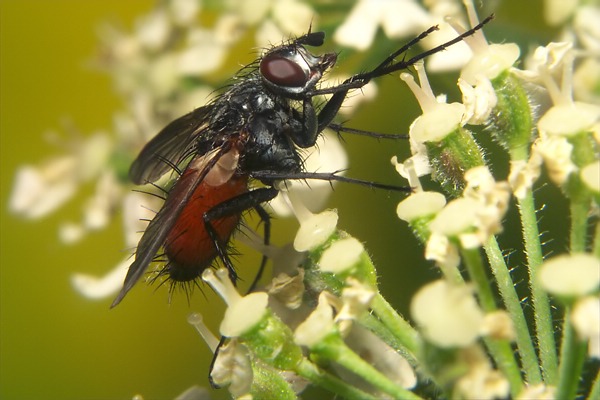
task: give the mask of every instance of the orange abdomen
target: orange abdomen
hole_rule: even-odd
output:
[[[165,241],[164,250],[168,260],[166,268],[171,278],[177,281],[188,281],[196,278],[211,264],[217,255],[216,247],[206,229],[203,215],[216,206],[224,202],[248,191],[247,176],[234,176],[220,186],[211,186],[204,182],[199,184],[183,209]],[[226,247],[231,235],[240,222],[241,213],[236,213],[210,222],[217,234],[222,247]],[[186,174],[191,171],[186,171],[173,187],[172,192],[185,191],[188,180]]]

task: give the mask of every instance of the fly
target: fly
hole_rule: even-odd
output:
[[[153,261],[164,258],[165,264],[158,274],[177,282],[192,282],[219,257],[223,261],[234,283],[238,277],[228,255],[227,246],[245,211],[255,210],[265,223],[265,244],[269,241],[269,216],[261,204],[271,200],[277,195],[276,182],[287,179],[315,179],[366,184],[372,187],[397,190],[398,187],[346,178],[335,173],[311,173],[303,170],[303,161],[297,149],[311,147],[325,128],[330,127],[339,132],[362,133],[332,123],[349,91],[363,87],[372,79],[405,69],[428,56],[443,50],[477,31],[494,17],[490,16],[472,29],[441,45],[407,60],[395,59],[438,27],[432,27],[399,49],[370,71],[354,75],[339,85],[327,88],[317,87],[325,72],[333,66],[337,59],[336,53],[312,54],[306,47],[320,47],[324,41],[324,32],[312,32],[270,50],[241,73],[237,82],[211,102],[171,122],[144,147],[129,171],[129,177],[136,184],[153,183],[166,173],[189,161],[177,180],[168,192],[163,206],[150,222],[139,243],[122,288],[110,307],[120,303]],[[317,111],[313,97],[331,93],[330,99]],[[248,183],[252,180],[260,181],[264,186],[250,191]],[[156,256],[162,248],[164,254]]]

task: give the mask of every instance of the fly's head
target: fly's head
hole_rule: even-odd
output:
[[[259,69],[262,80],[269,89],[278,94],[293,99],[303,98],[304,94],[314,88],[326,70],[335,64],[337,56],[335,53],[326,53],[320,56],[316,56],[308,51],[304,46],[321,46],[324,39],[324,32],[314,32],[305,35],[288,44],[275,47],[265,54],[260,60]]]

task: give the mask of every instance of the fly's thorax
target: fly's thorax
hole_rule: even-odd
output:
[[[290,125],[294,120],[290,116],[289,110],[277,109],[254,115],[247,125],[248,138],[240,158],[240,169],[247,171],[271,171],[279,173],[292,173],[300,170],[301,160],[296,147],[290,135]]]

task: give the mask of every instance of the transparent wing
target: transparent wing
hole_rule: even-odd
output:
[[[135,184],[143,184],[156,181],[163,175],[171,170],[173,165],[179,164],[195,147],[198,139],[208,134],[207,118],[211,110],[211,105],[198,108],[197,109],[171,122],[146,144],[130,168],[129,177]]]

